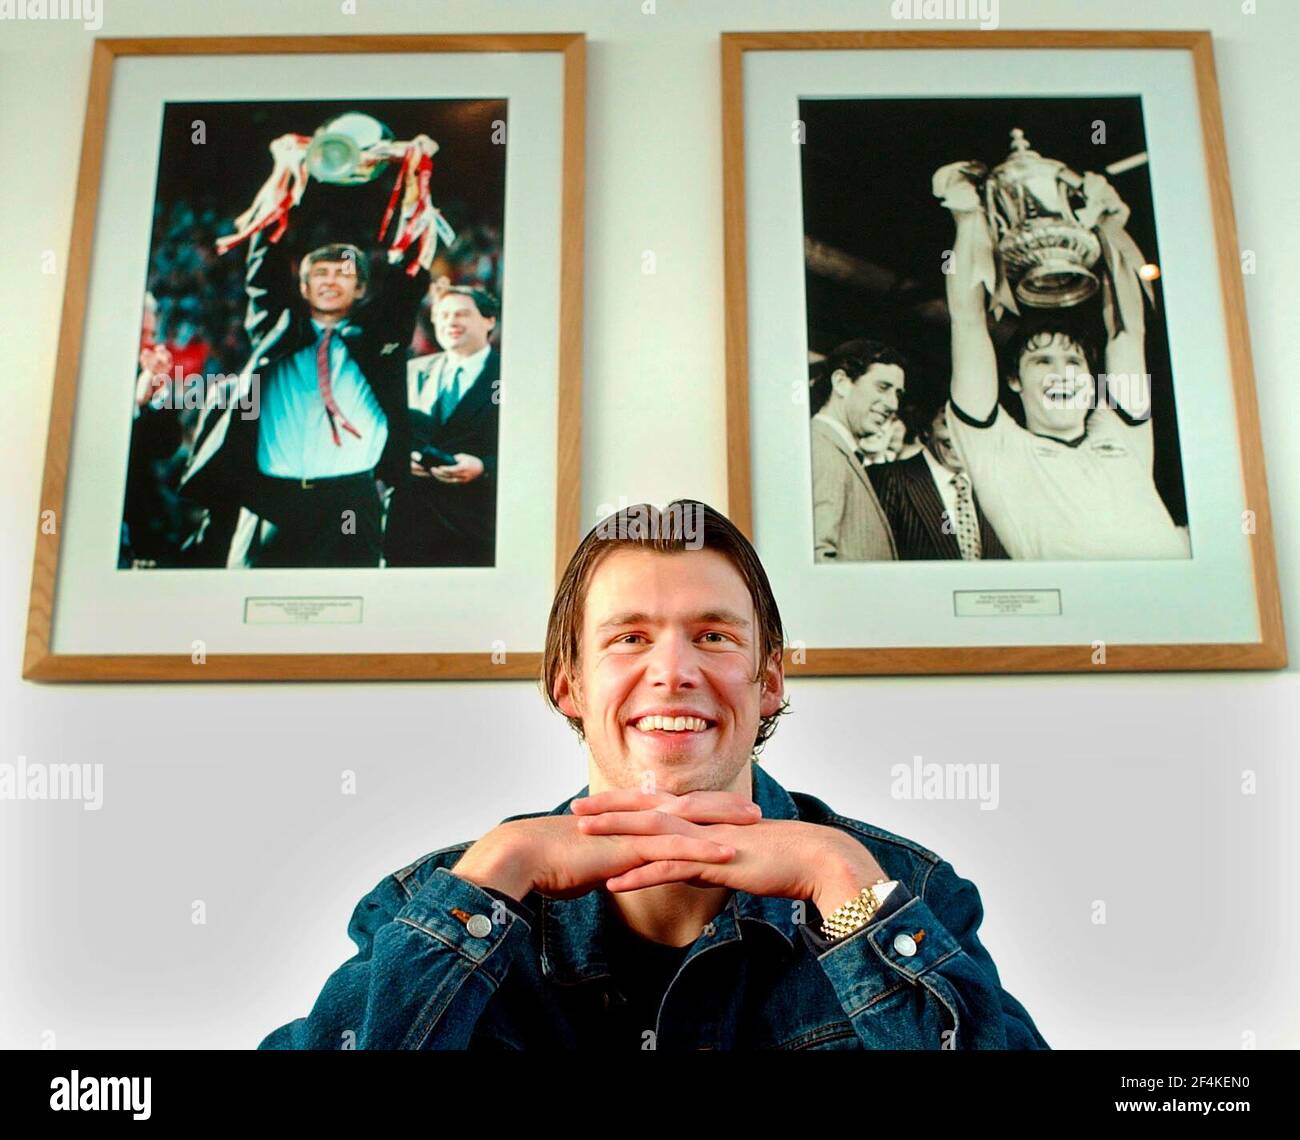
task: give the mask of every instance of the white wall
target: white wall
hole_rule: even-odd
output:
[[[49,1030],[59,1047],[247,1046],[309,1007],[328,973],[354,951],[344,932],[354,902],[385,874],[427,850],[481,834],[505,814],[553,807],[585,783],[584,756],[564,723],[546,712],[532,684],[37,686],[17,679],[91,44],[79,25],[0,23],[0,344],[4,344],[0,425],[0,761],[103,762],[106,788],[101,812],[70,803],[0,802],[0,1047],[38,1047]],[[1297,677],[1288,674],[798,680],[791,684],[794,711],[767,749],[765,764],[784,783],[934,848],[979,886],[987,909],[983,935],[1004,979],[1054,1047],[1238,1047],[1250,1032],[1261,1047],[1300,1046],[1300,926],[1296,917]],[[105,0],[104,35],[584,31],[590,40],[582,511],[592,523],[598,503],[692,495],[724,507],[722,222],[718,34],[721,30],[890,28],[889,0],[658,0],[650,16],[637,0],[359,0],[353,17],[335,0]],[[1285,604],[1295,625],[1300,472],[1291,429],[1300,419],[1295,322],[1300,296],[1295,100],[1297,9],[1286,0],[1258,0],[1259,14],[1242,14],[1240,0],[1002,0],[1001,26],[1210,28],[1214,34],[1238,225],[1259,266],[1245,281]],[[919,754],[927,760],[999,762],[1001,805],[891,800],[889,767]],[[340,795],[342,769],[357,770],[358,795]],[[1258,795],[1239,794],[1242,770],[1258,773]],[[193,899],[206,900],[208,925],[190,924]],[[658,274],[642,276],[639,257],[655,249]],[[1108,923],[1091,923],[1092,900],[1107,901]],[[59,273],[41,274],[44,250],[56,251]]]

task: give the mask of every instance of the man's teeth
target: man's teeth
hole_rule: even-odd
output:
[[[655,715],[641,718],[633,724],[641,731],[659,730],[674,731],[703,731],[708,727],[707,722],[701,718],[693,717],[667,717]]]

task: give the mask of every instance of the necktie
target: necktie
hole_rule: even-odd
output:
[[[458,402],[460,381],[464,366],[458,366],[455,371],[450,384],[442,388],[439,394],[436,408],[438,425],[445,424],[454,410]]]
[[[956,489],[957,508],[956,513],[957,535],[961,556],[964,560],[980,559],[981,549],[978,522],[971,493],[969,476],[962,472],[953,475],[952,482]]]
[[[361,438],[361,433],[346,419],[333,395],[330,374],[329,350],[333,331],[333,327],[326,327],[317,346],[317,371],[318,387],[327,412],[331,432],[336,446],[342,446],[336,421],[357,438]]]

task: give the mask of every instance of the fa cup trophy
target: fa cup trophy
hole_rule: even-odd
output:
[[[984,184],[985,209],[993,232],[996,252],[1018,299],[1031,307],[1052,308],[1076,305],[1092,296],[1098,288],[1098,278],[1092,271],[1103,251],[1097,235],[1080,221],[1075,211],[1085,180],[1060,161],[1045,158],[1032,149],[1022,130],[1017,128],[1011,131],[1011,153],[990,173]]]
[[[346,185],[356,185],[371,181],[381,173],[389,155],[378,149],[378,144],[392,141],[393,135],[390,129],[372,117],[358,112],[349,112],[319,127],[308,146],[305,160],[309,175],[321,182]]]
[[[423,133],[408,141],[396,141],[388,126],[361,112],[348,112],[322,125],[312,136],[289,133],[276,139],[269,144],[275,167],[247,210],[234,220],[235,232],[217,239],[217,252],[223,254],[265,228],[269,242],[278,242],[286,230],[289,211],[300,202],[308,179],[339,185],[359,185],[370,182],[395,163],[399,169],[378,232],[379,241],[392,231],[387,260],[396,265],[413,247],[418,253],[406,270],[410,275],[431,265],[439,238],[449,247],[455,240],[455,232],[431,201],[429,189],[433,157],[439,145]]]

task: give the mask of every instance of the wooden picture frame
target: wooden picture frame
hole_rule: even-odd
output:
[[[1232,404],[1235,409],[1242,497],[1252,515],[1246,588],[1253,592],[1258,636],[1223,640],[1130,642],[1083,636],[1060,643],[1007,640],[992,644],[956,644],[901,637],[886,645],[845,634],[846,643],[832,645],[802,630],[814,622],[786,619],[798,649],[786,657],[792,675],[1019,673],[1129,670],[1278,669],[1287,658],[1237,240],[1211,36],[1204,31],[971,31],[735,32],[721,36],[725,252],[726,431],[729,516],[755,542],[785,611],[793,595],[803,614],[813,613],[798,597],[816,592],[815,579],[802,569],[773,573],[771,554],[785,538],[773,524],[767,537],[756,523],[763,503],[755,503],[754,471],[758,406],[754,401],[757,370],[766,367],[770,392],[773,366],[756,357],[752,340],[764,323],[755,301],[755,282],[768,289],[775,255],[768,256],[766,276],[755,266],[755,232],[770,245],[776,224],[783,226],[799,191],[783,192],[781,214],[764,188],[764,213],[754,219],[754,180],[768,181],[772,166],[759,166],[750,130],[789,133],[805,90],[797,86],[813,68],[789,54],[790,85],[760,104],[766,114],[759,126],[747,125],[747,61],[769,65],[760,75],[777,75],[776,53],[823,53],[826,62],[845,52],[898,53],[965,52],[973,62],[986,52],[1063,50],[1185,53],[1190,61],[1213,227],[1211,256],[1217,263]],[[878,96],[867,66],[858,65],[854,99],[905,98],[897,82]],[[786,253],[778,268],[795,276],[794,243],[802,234],[781,237]],[[1050,586],[1055,564],[1038,563],[1040,571],[1032,586]],[[895,598],[905,579],[871,578]],[[781,295],[790,311],[799,293],[793,288]],[[866,563],[878,574],[898,563]],[[791,346],[783,372],[791,372],[796,350]],[[857,564],[840,564],[833,571],[847,576]],[[767,439],[763,455],[784,454]],[[1015,89],[1016,75],[1004,73],[1008,89]],[[783,173],[782,178],[796,186],[799,175]],[[1024,617],[1021,629],[1045,619]],[[774,141],[762,153],[776,154]],[[802,158],[779,161],[796,166]]]
[[[118,62],[169,57],[219,57],[222,67],[233,57],[328,55],[368,56],[395,53],[549,53],[557,57],[555,136],[563,142],[556,159],[560,182],[556,189],[558,266],[550,296],[558,289],[555,413],[555,509],[552,562],[556,582],[579,536],[580,420],[581,405],[585,83],[585,37],[580,34],[491,34],[483,35],[392,35],[175,38],[102,38],[95,41],[80,162],[40,506],[44,526],[38,527],[22,673],[26,679],[45,681],[117,680],[122,681],[414,679],[483,679],[535,677],[539,671],[541,642],[518,652],[513,645],[493,648],[485,630],[482,652],[330,651],[290,652],[211,652],[187,653],[183,641],[174,652],[59,652],[52,637],[59,598],[58,583],[69,471],[74,464],[74,417],[83,358],[83,333],[94,284],[91,273],[112,95]],[[252,584],[251,594],[271,592]]]

